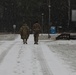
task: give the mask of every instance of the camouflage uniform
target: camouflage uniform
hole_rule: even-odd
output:
[[[20,29],[21,40],[22,38],[23,40],[24,45],[26,43],[27,45],[27,40],[29,36],[29,26],[28,28],[27,24],[23,24],[23,25]]]
[[[35,23],[33,26],[34,39],[34,44],[38,44],[38,40],[39,34],[41,30],[41,27],[39,23]]]

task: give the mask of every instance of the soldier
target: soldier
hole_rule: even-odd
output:
[[[34,44],[38,44],[38,40],[39,34],[41,30],[41,27],[39,23],[38,22],[37,20],[33,26],[34,39]]]
[[[20,29],[21,40],[22,39],[23,40],[23,44],[25,44],[26,43],[27,45],[27,38],[28,40],[29,34],[29,30],[30,32],[29,28],[25,22]]]

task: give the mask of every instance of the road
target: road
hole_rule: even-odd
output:
[[[50,45],[50,48],[45,42],[41,40],[38,45],[35,45],[33,39],[33,35],[30,35],[29,39],[28,40],[28,44],[23,44],[22,40],[21,40],[19,35],[15,40],[7,41],[2,41],[0,47],[1,52],[0,57],[0,75],[75,75],[76,73],[72,73],[70,70],[69,68],[68,70],[67,64],[63,63],[66,61],[63,62],[53,51],[54,51],[54,47],[51,47],[54,45]],[[50,41],[53,42],[55,41]],[[48,41],[49,43],[49,40]]]

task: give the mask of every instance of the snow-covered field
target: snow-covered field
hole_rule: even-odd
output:
[[[54,36],[55,37],[58,35],[52,35],[52,36],[49,40],[47,35],[40,34],[39,40],[39,44],[38,45],[34,45],[33,36],[32,34],[30,35],[28,40],[28,44],[23,44],[22,40],[20,39],[20,35],[16,34],[6,34],[4,35],[0,35],[0,75],[76,75],[76,40],[55,40]]]

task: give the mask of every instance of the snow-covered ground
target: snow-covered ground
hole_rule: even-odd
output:
[[[20,39],[20,35],[16,34],[15,35],[9,34],[11,35],[7,34],[9,35],[0,35],[0,75],[76,75],[76,40],[57,40],[57,41],[54,39],[50,39],[52,38],[48,39],[47,36],[48,35],[45,35],[41,34],[39,38],[39,43],[38,45],[34,45],[33,36],[32,34],[30,35],[28,40],[28,44],[23,44],[22,40]]]

